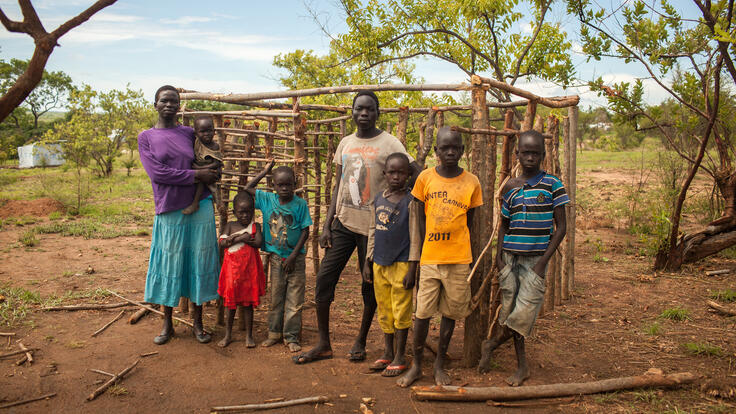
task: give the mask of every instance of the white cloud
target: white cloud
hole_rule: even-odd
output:
[[[161,22],[165,24],[186,25],[196,23],[201,23],[210,22],[215,19],[209,17],[195,16],[183,16],[173,19],[161,19]]]
[[[520,24],[520,28],[523,34],[524,33],[530,34],[532,33],[534,28],[531,22],[527,23],[522,23]]]
[[[98,13],[97,13],[90,18],[90,21],[102,22],[111,23],[130,23],[137,22],[143,20],[143,18],[139,16],[119,14],[106,12],[104,10]]]
[[[175,47],[211,53],[222,59],[248,62],[257,61],[265,61],[270,62],[276,54],[292,50],[294,46],[287,41],[290,39],[260,35],[230,35],[221,31],[213,30],[200,30],[195,27],[186,27],[174,28],[156,23],[146,22],[141,19],[130,18],[125,15],[108,14],[100,19],[91,20],[84,25],[76,28],[60,39],[60,43],[95,44],[106,44],[124,41],[136,40],[145,45],[161,47]],[[0,38],[5,38],[4,33],[0,33]]]

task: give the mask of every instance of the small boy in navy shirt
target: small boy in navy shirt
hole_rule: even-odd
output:
[[[405,354],[408,331],[412,323],[412,308],[413,290],[416,280],[416,272],[421,253],[421,238],[416,225],[416,204],[408,190],[407,183],[411,172],[410,161],[406,154],[397,152],[387,156],[383,173],[387,183],[388,188],[376,196],[371,205],[372,220],[368,230],[367,258],[363,271],[364,282],[373,283],[377,304],[378,322],[384,334],[385,348],[383,356],[376,360],[370,368],[375,371],[382,371],[382,375],[388,377],[398,376],[407,369]],[[394,339],[396,344],[396,352],[394,352]]]
[[[301,315],[305,292],[306,268],[305,258],[306,250],[304,246],[309,234],[309,227],[312,221],[306,201],[294,195],[296,181],[294,172],[289,166],[283,166],[273,169],[274,161],[271,161],[262,172],[251,180],[247,185],[246,191],[255,196],[255,208],[261,210],[263,218],[263,250],[270,253],[271,300],[268,321],[269,337],[261,345],[265,347],[271,346],[283,340],[292,352],[300,352],[299,335],[301,328]],[[275,193],[256,190],[257,183],[271,171]]]
[[[509,180],[502,190],[503,198],[496,256],[501,294],[501,307],[497,321],[502,328],[491,339],[484,341],[478,370],[482,373],[490,371],[491,352],[513,336],[518,365],[517,372],[506,380],[510,386],[520,386],[530,375],[525,353],[525,337],[530,334],[543,302],[546,288],[545,277],[546,265],[566,234],[566,219],[564,205],[570,202],[563,185],[558,178],[539,169],[545,154],[544,136],[536,131],[527,131],[520,134],[516,153],[522,168],[521,175]]]

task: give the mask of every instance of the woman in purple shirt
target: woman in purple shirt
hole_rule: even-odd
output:
[[[179,92],[172,86],[167,85],[157,89],[154,106],[158,113],[158,120],[154,127],[140,133],[138,137],[138,145],[141,162],[151,180],[154,195],[155,211],[149,265],[146,281],[144,301],[164,306],[163,331],[153,340],[157,345],[165,344],[174,334],[171,309],[179,303],[180,296],[188,298],[195,304],[193,315],[194,335],[199,342],[207,344],[212,338],[204,332],[202,322],[202,303],[216,299],[219,273],[219,256],[212,198],[208,190],[203,191],[198,212],[186,216],[180,211],[191,203],[196,190],[195,179],[206,184],[213,183],[219,177],[215,170],[192,170],[191,165],[194,157],[193,148],[194,134],[190,127],[177,125],[176,118],[180,102]]]

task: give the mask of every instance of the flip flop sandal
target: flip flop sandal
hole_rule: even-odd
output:
[[[381,374],[382,376],[387,377],[395,377],[401,375],[405,370],[406,372],[407,366],[405,365],[388,365]]]
[[[391,360],[383,359],[378,359],[368,368],[372,371],[381,371],[385,370],[387,366],[391,363]]]
[[[293,362],[298,365],[305,364],[321,360],[330,359],[334,358],[331,352],[328,355],[324,354],[318,354],[310,356],[308,353],[303,353],[292,357]]]
[[[352,362],[360,362],[365,361],[367,354],[365,350],[360,350],[362,351],[351,351],[349,354],[349,361]]]

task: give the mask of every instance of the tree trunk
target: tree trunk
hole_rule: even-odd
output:
[[[473,256],[476,260],[487,242],[493,227],[493,200],[495,177],[495,136],[487,136],[475,133],[471,138],[471,170],[479,179],[483,192],[484,207],[475,209],[471,231],[471,245]],[[488,329],[488,310],[489,304],[487,300],[481,300],[480,305],[465,319],[464,344],[463,350],[465,367],[475,366],[480,358],[481,344]],[[472,128],[477,129],[489,129],[488,112],[486,104],[486,92],[481,86],[475,86],[472,91]],[[485,255],[478,264],[476,272],[470,283],[472,297],[479,290],[484,276],[490,269],[490,255]]]

